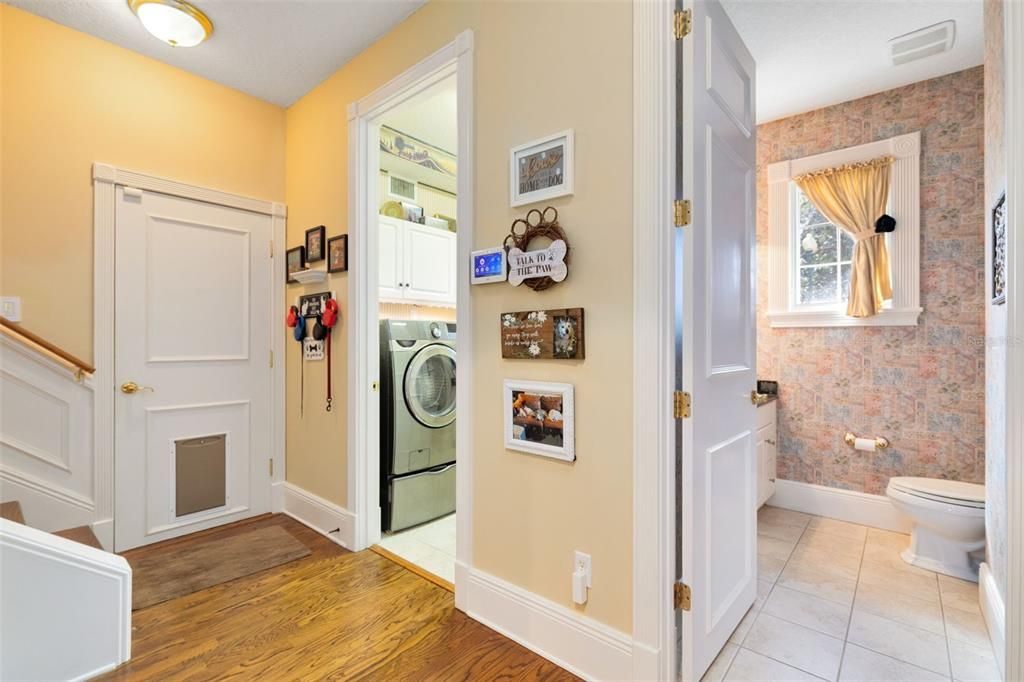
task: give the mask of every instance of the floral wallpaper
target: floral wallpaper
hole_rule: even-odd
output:
[[[891,476],[921,476],[983,482],[985,469],[985,238],[983,128],[984,99],[982,66],[758,126],[758,316],[758,377],[780,381],[778,472],[779,478],[882,495]],[[825,328],[772,329],[765,316],[768,297],[768,164],[871,142],[918,130],[922,133],[921,204],[921,299],[924,310],[917,327]],[[873,453],[853,450],[842,441],[846,430],[861,436],[885,436],[892,447]]]

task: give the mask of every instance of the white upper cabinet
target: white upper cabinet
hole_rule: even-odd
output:
[[[380,220],[379,241],[379,252],[380,300],[386,301],[443,306],[456,306],[456,233],[407,221],[382,216]]]

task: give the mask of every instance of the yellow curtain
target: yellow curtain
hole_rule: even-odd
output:
[[[869,317],[880,313],[884,301],[892,298],[888,252],[884,235],[874,232],[874,223],[886,210],[890,181],[891,157],[882,157],[871,161],[812,172],[795,178],[799,187],[824,216],[851,236],[855,240],[847,315],[854,317]]]

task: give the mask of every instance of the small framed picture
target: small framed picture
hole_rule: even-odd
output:
[[[1005,192],[998,201],[992,212],[992,305],[998,305],[1005,304],[1006,300],[1007,223],[1007,214],[1006,197]]]
[[[327,242],[328,273],[342,272],[348,271],[348,234],[331,237]]]
[[[305,258],[305,246],[299,246],[286,250],[286,283],[297,283],[297,280],[292,278],[292,273],[306,269]]]
[[[504,406],[505,410],[504,425],[505,448],[571,462],[575,460],[574,431],[574,402],[572,385],[556,383],[504,380]]]
[[[324,259],[325,228],[324,224],[316,227],[306,230],[305,237],[305,254],[307,262],[316,262]]]
[[[510,156],[510,182],[511,204],[514,207],[573,194],[574,172],[574,134],[571,129],[512,148]]]

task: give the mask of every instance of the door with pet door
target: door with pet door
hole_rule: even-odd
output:
[[[268,362],[272,329],[270,317],[272,219],[267,215],[119,186],[116,195],[115,350],[115,550],[120,551],[197,531],[270,511],[271,373]]]

